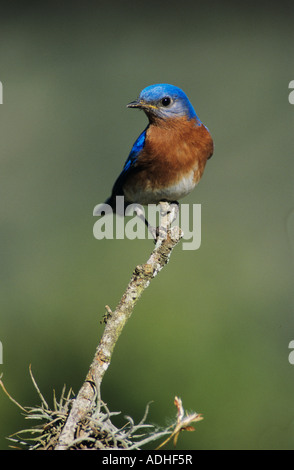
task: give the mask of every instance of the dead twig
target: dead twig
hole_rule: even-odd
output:
[[[127,321],[130,317],[137,302],[146,288],[168,262],[173,249],[184,235],[179,227],[171,227],[172,220],[174,216],[167,202],[160,203],[161,213],[161,220],[158,238],[154,249],[146,263],[136,267],[129,283],[116,309],[112,312],[108,306],[106,307],[107,313],[104,319],[106,323],[105,329],[97,349],[84,383],[72,405],[71,410],[60,436],[57,444],[54,450],[64,450],[70,448],[76,437],[76,432],[78,425],[96,406],[97,399],[99,400],[100,392],[100,388],[103,377],[109,366],[114,348],[123,329]]]

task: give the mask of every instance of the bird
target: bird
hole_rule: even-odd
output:
[[[143,110],[148,119],[148,125],[139,136],[133,145],[121,172],[115,182],[110,196],[104,203],[105,207],[110,207],[113,212],[117,212],[116,200],[117,196],[124,196],[124,210],[131,204],[137,204],[141,206],[152,204],[158,204],[163,201],[179,205],[178,201],[189,194],[199,182],[203,174],[207,160],[213,155],[213,141],[209,130],[200,120],[187,96],[181,88],[167,83],[159,83],[144,88],[137,99],[127,104],[127,108],[132,108]]]

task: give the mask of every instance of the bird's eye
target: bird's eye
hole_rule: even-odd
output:
[[[165,97],[161,100],[161,104],[165,107],[169,106],[170,102],[171,104],[171,99],[169,97]]]

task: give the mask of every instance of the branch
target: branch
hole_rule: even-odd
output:
[[[65,450],[69,448],[74,440],[77,427],[80,422],[94,409],[97,399],[99,405],[100,395],[100,388],[103,377],[110,364],[111,359],[114,348],[123,329],[127,321],[130,317],[137,302],[146,288],[168,262],[172,251],[183,236],[181,229],[177,227],[171,227],[174,215],[168,203],[160,203],[161,215],[161,220],[158,238],[154,249],[146,263],[136,267],[129,283],[119,303],[113,313],[107,306],[106,324],[105,329],[97,349],[84,383],[73,403],[72,407],[57,444],[54,450]]]

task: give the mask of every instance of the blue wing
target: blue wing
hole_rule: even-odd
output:
[[[123,168],[122,173],[127,172],[135,163],[139,154],[144,147],[145,143],[146,134],[147,128],[150,126],[147,126],[147,127],[140,135],[135,142],[132,148]]]
[[[115,197],[118,196],[123,195],[123,185],[127,176],[136,163],[138,157],[145,144],[146,134],[149,124],[145,130],[141,133],[135,142],[125,163],[122,171],[116,181],[113,187],[111,197],[106,200],[105,203],[110,205],[113,209],[115,206]],[[127,205],[127,200],[126,203]]]

